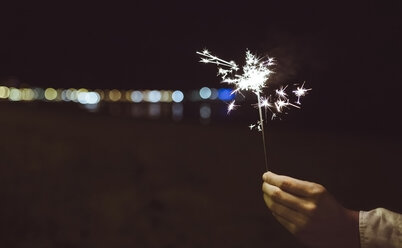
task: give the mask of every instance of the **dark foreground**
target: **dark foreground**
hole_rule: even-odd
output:
[[[1,133],[0,154],[0,247],[300,247],[296,240],[277,223],[264,206],[261,194],[261,178],[264,168],[260,134],[252,132],[242,125],[229,124],[202,125],[195,122],[140,121],[64,109],[60,106],[45,107],[33,104],[12,104],[2,102],[0,106],[0,128]],[[366,209],[381,206],[401,212],[401,142],[395,137],[363,136],[316,130],[290,129],[276,125],[269,129],[269,158],[271,169],[277,172],[322,183],[346,206],[357,209]]]

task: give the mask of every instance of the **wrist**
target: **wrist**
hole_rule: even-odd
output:
[[[351,235],[349,236],[350,242],[350,244],[349,242],[351,248],[353,247],[358,248],[360,247],[360,242],[359,223],[359,211],[349,210],[351,209],[344,209],[346,220],[345,219],[346,223],[347,228],[346,228]]]

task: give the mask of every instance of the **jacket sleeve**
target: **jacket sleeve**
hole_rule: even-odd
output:
[[[402,215],[382,208],[378,208],[370,211],[359,211],[359,228],[361,248],[402,248]]]

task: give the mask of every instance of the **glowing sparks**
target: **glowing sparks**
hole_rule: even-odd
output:
[[[297,87],[297,89],[293,91],[293,92],[298,98],[296,103],[300,105],[301,103],[300,104],[300,99],[301,97],[306,95],[309,90],[311,90],[311,88],[309,89],[304,88],[304,86],[305,82],[304,82],[301,87]]]
[[[289,106],[295,107],[296,108],[300,108],[300,107],[291,103],[290,103],[288,99],[286,101],[281,99],[280,99],[275,102],[275,106],[278,113],[282,113],[284,108],[288,107]]]
[[[237,109],[235,108],[239,105],[235,105],[235,101],[232,101],[228,106],[227,114],[228,113],[229,114],[232,110]]]
[[[224,66],[230,69],[228,70],[231,71],[236,71],[239,69],[235,62],[233,61],[226,61],[219,58],[213,55],[206,49],[205,49],[201,52],[197,52],[197,54],[204,56],[202,57],[200,62],[205,63],[211,63],[215,64],[219,66]]]
[[[287,93],[285,91],[287,87],[287,84],[285,87],[281,86],[280,89],[276,89],[275,91],[276,95],[280,98],[278,99],[287,99]]]
[[[269,103],[269,98],[265,98],[263,96],[260,100],[260,104],[262,108],[263,107],[265,110],[268,109],[272,112],[271,108],[274,107],[272,103],[270,101]]]
[[[267,108],[272,114],[272,119],[274,119],[278,114],[283,113],[284,109],[290,107],[300,108],[300,98],[306,95],[310,89],[304,88],[304,84],[293,91],[297,98],[296,105],[290,102],[288,95],[286,92],[288,85],[275,90],[275,99],[267,98],[260,96],[268,81],[273,72],[271,68],[275,63],[274,59],[267,57],[259,58],[248,50],[246,51],[245,64],[242,68],[242,74],[237,74],[235,73],[241,69],[234,61],[228,61],[221,59],[213,55],[206,49],[201,52],[197,52],[201,57],[200,62],[215,64],[218,66],[218,76],[222,77],[222,82],[233,85],[234,87],[232,94],[237,93],[241,93],[241,91],[250,91],[256,94],[257,98],[257,104],[254,104],[258,107],[259,115],[259,120],[256,124],[252,124],[249,126],[250,130],[256,129],[262,132],[263,143],[264,147],[265,163],[267,168],[267,160],[265,139],[264,130],[264,120],[262,112],[262,108],[264,108],[265,114],[265,119],[267,119]],[[232,101],[228,106],[228,114],[236,108],[235,101]]]
[[[289,97],[286,91],[288,86],[282,86],[278,89],[275,90],[275,98],[271,103],[271,97],[267,98],[258,96],[262,93],[263,89],[267,87],[267,82],[273,72],[271,68],[275,63],[275,59],[267,57],[259,58],[247,50],[245,59],[246,63],[242,68],[242,74],[237,74],[235,73],[241,69],[234,61],[228,61],[221,59],[213,55],[206,49],[201,52],[196,53],[202,56],[200,62],[215,64],[218,66],[218,75],[222,78],[222,82],[234,85],[234,89],[231,94],[240,93],[243,91],[252,91],[257,95],[258,99],[256,106],[259,108],[264,108],[265,116],[268,109],[272,114],[272,119],[277,116],[278,113],[283,113],[284,109],[290,107],[300,108],[300,98],[306,95],[310,89],[304,88],[304,84],[293,91],[297,98],[296,106],[289,101]],[[228,113],[235,109],[234,101],[228,105]]]

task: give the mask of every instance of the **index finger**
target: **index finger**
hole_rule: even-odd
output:
[[[286,176],[276,174],[271,172],[268,172],[263,174],[263,180],[269,184],[276,186],[285,191],[289,193],[304,197],[309,197],[313,195],[314,195],[314,189],[316,185],[315,183],[307,181],[301,180]]]

